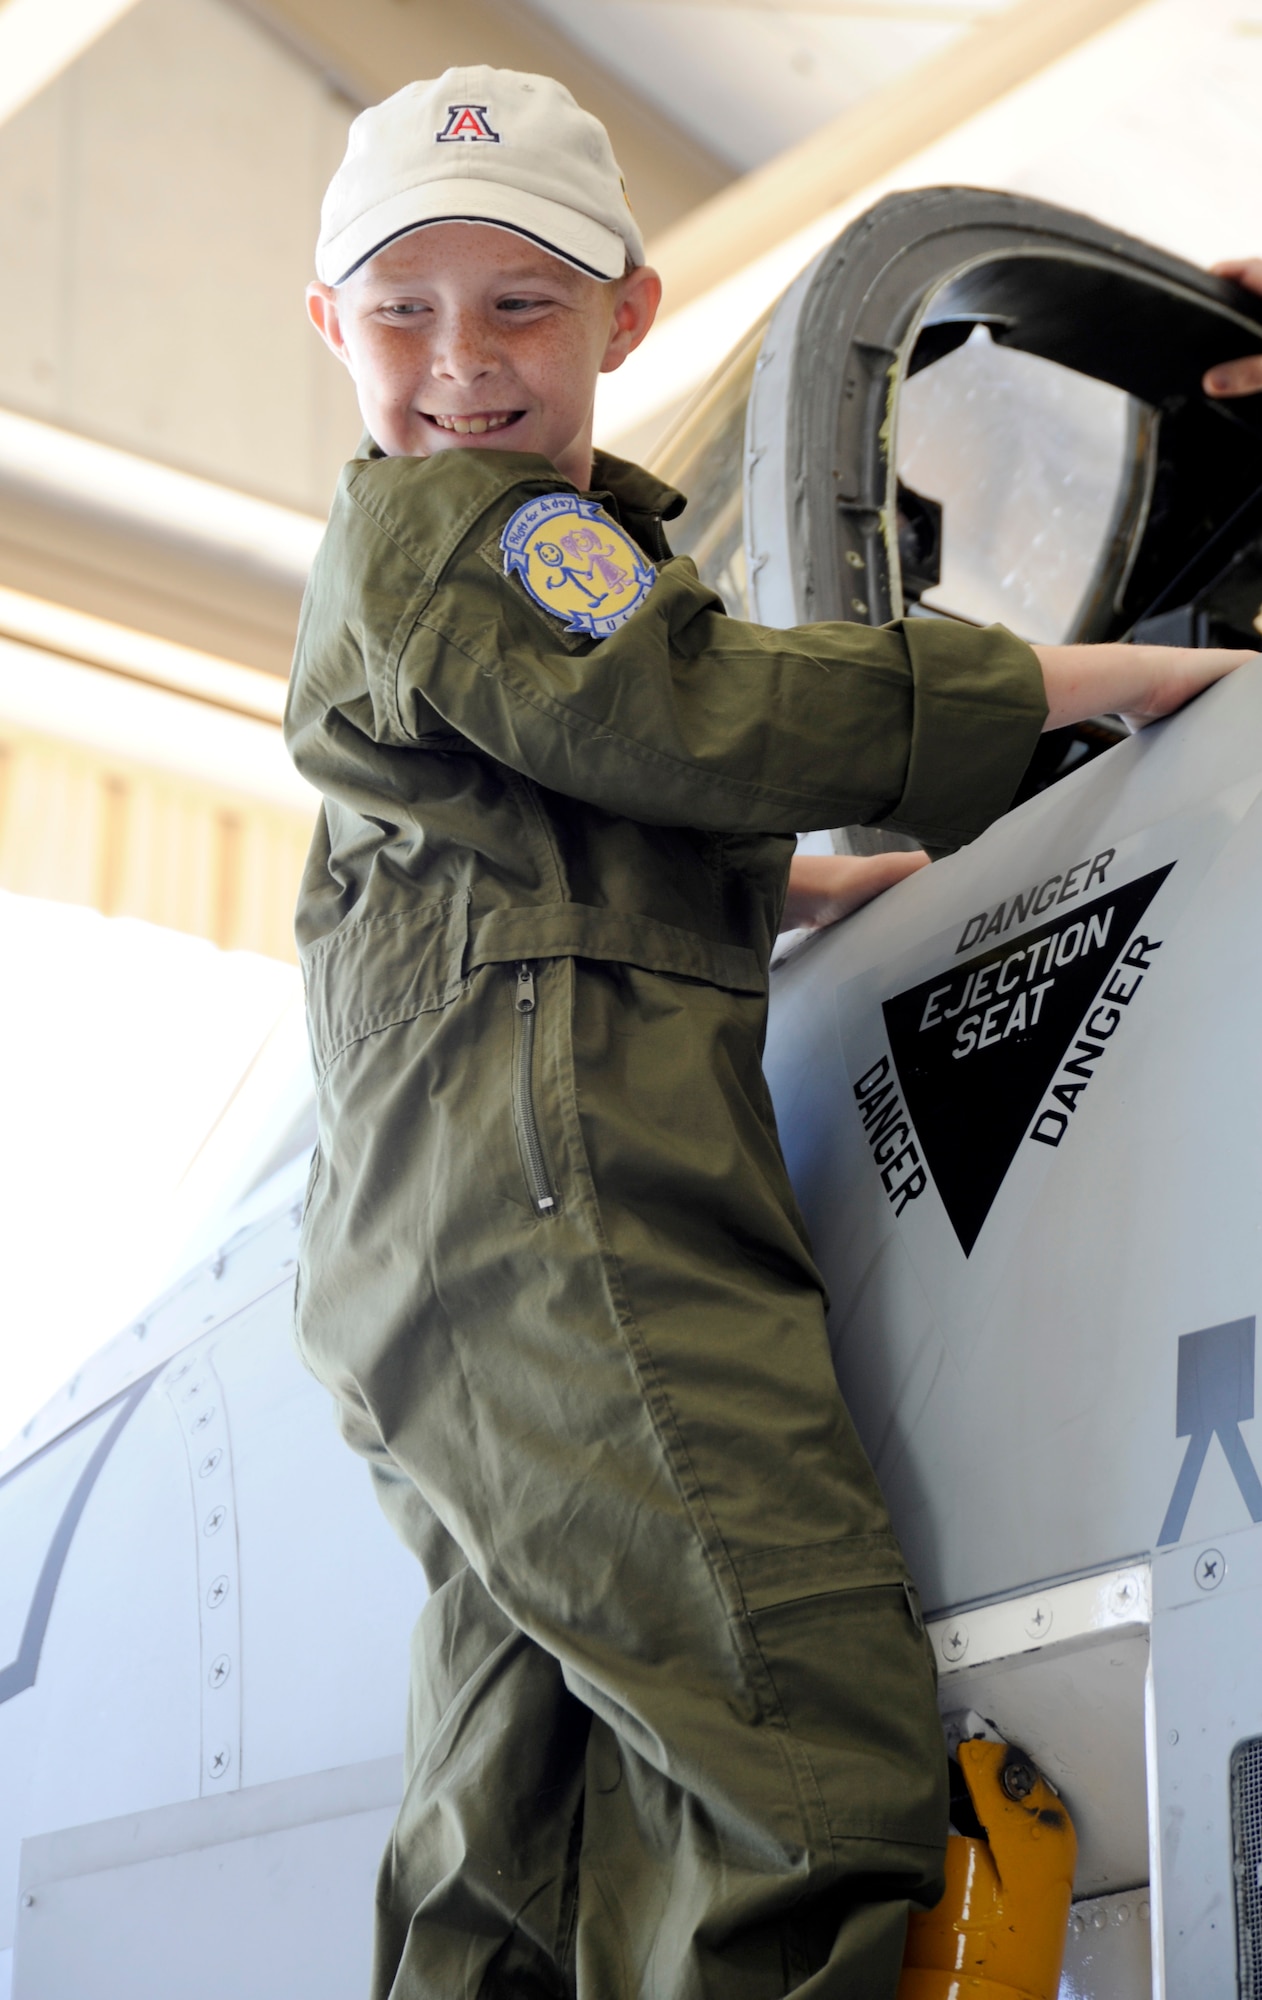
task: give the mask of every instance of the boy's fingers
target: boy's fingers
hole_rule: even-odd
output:
[[[1262,353],[1217,365],[1206,373],[1202,382],[1205,393],[1212,397],[1225,398],[1252,394],[1262,390]]]
[[[827,928],[928,863],[929,856],[921,851],[899,851],[868,857],[799,857],[791,870],[789,900],[786,907],[784,927]]]
[[[868,882],[864,884],[864,900],[903,879],[910,874],[929,864],[929,856],[922,850],[910,851],[898,851],[878,856],[871,857],[871,875]]]
[[[846,883],[838,899],[844,906],[841,915],[861,906],[928,863],[928,856],[922,852],[897,851],[877,856],[856,858],[856,868]]]

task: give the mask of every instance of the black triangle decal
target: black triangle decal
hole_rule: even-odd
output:
[[[888,1041],[922,1153],[966,1256],[971,1252],[1004,1177],[1089,1009],[1107,980],[1118,1002],[1100,1022],[1121,1014],[1138,979],[1109,979],[1172,863],[1016,937],[1012,937],[883,1003]],[[1058,1088],[1066,1104],[1047,1129],[1062,1136],[1080,1093],[1109,1044],[1084,1038],[1071,1057],[1077,1066]]]

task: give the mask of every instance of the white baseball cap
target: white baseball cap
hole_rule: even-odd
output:
[[[325,195],[316,258],[317,275],[324,284],[339,285],[386,243],[429,223],[460,220],[490,224],[521,235],[586,273],[605,280],[622,275],[627,263],[644,264],[644,248],[605,129],[561,84],[547,77],[478,66],[448,69],[439,79],[413,82],[356,118],[350,129],[347,152]]]

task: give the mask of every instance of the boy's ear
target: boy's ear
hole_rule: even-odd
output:
[[[662,285],[658,273],[649,266],[638,266],[617,282],[619,287],[610,339],[600,366],[600,372],[613,372],[639,346],[654,323],[662,296]]]
[[[341,327],[337,294],[334,288],[314,279],[306,289],[306,304],[308,316],[325,343],[335,355],[349,367],[350,363]]]

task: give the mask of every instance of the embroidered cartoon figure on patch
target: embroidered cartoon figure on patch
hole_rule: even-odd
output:
[[[655,569],[621,528],[594,502],[566,493],[555,493],[530,501],[516,510],[501,536],[506,576],[518,575],[534,602],[563,621],[567,630],[602,639],[618,629],[643,602],[655,580]]]
[[[435,143],[472,142],[501,143],[501,135],[490,125],[487,104],[449,104],[446,125],[435,134]]]

